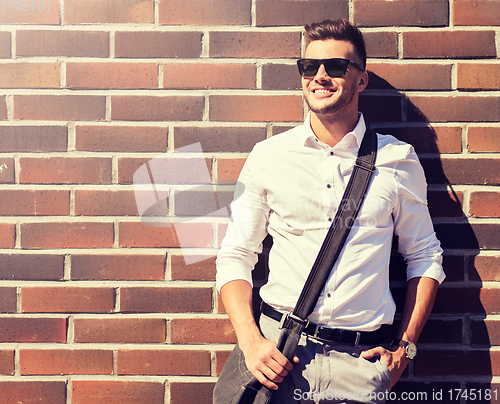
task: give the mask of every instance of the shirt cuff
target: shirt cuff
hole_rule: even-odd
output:
[[[425,277],[433,279],[437,281],[441,284],[444,280],[446,276],[444,272],[440,263],[434,262],[428,263],[420,263],[413,268],[411,267],[411,263],[408,267],[407,274],[407,280],[414,278],[421,277]]]
[[[228,260],[223,263],[217,263],[216,288],[220,294],[220,290],[225,284],[235,280],[245,280],[253,286],[252,272],[245,267],[240,264],[240,263]]]

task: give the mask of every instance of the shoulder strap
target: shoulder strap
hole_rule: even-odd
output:
[[[286,328],[296,328],[292,324],[288,325],[287,322],[292,322],[305,324],[305,320],[313,310],[335,263],[342,249],[351,228],[360,209],[372,175],[375,170],[375,163],[377,151],[377,136],[366,124],[367,128],[360,147],[355,165],[333,222],[322,245],[293,311],[283,325]]]

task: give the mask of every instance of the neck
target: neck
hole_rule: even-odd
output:
[[[311,112],[310,124],[313,131],[318,138],[320,140],[331,147],[335,146],[348,133],[354,130],[358,122],[358,114],[355,110],[355,114],[351,114],[348,120],[345,116],[341,119],[328,115]]]

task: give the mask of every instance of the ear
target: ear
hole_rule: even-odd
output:
[[[358,83],[357,90],[358,88],[358,92],[362,92],[367,86],[368,85],[369,77],[368,73],[365,69],[365,71],[361,73]]]

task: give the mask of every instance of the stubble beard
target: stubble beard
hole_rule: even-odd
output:
[[[351,87],[348,90],[341,93],[338,99],[335,100],[329,104],[324,105],[321,107],[316,107],[309,101],[308,97],[304,97],[307,105],[311,111],[318,115],[324,115],[329,117],[334,118],[340,114],[338,113],[342,111],[351,104],[354,98],[355,93],[356,83],[353,83]]]

